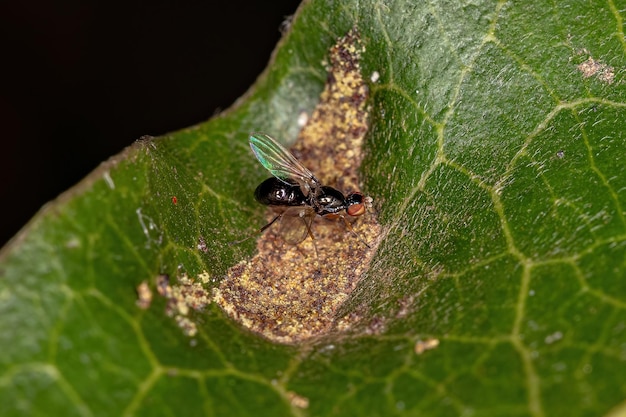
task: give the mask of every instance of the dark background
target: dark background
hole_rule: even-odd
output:
[[[159,135],[207,120],[218,110],[225,109],[248,89],[265,67],[280,36],[280,26],[285,17],[294,13],[300,1],[282,0],[269,2],[242,0],[192,2],[185,4],[171,0],[141,3],[94,1],[41,1],[0,4],[0,130],[0,195],[2,199],[0,215],[0,248],[36,213],[42,205],[75,184],[107,158],[117,153],[144,134]]]

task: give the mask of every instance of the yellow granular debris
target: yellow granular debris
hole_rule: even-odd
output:
[[[438,347],[440,342],[439,339],[429,338],[430,339],[423,340],[419,340],[415,343],[414,350],[416,354],[420,355],[424,353],[425,351],[434,349]]]
[[[147,282],[148,281],[143,281],[138,285],[136,289],[138,297],[136,301],[137,306],[142,309],[148,309],[151,303],[153,297],[152,292]]]
[[[157,292],[167,300],[166,307],[166,314],[174,319],[185,335],[192,337],[196,335],[197,331],[197,326],[189,316],[190,310],[202,311],[206,307],[212,302],[211,294],[203,286],[211,279],[208,273],[204,272],[199,274],[197,279],[192,278],[185,274],[180,275],[175,284],[171,285],[170,284],[168,275],[160,275],[156,277],[155,282]]]

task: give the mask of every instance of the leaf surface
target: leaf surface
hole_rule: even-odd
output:
[[[626,392],[626,136],[624,12],[617,3],[449,2],[311,2],[304,2],[262,78],[234,108],[208,122],[158,138],[145,138],[108,162],[39,213],[1,253],[0,270],[0,415],[207,415],[338,416],[443,415],[580,416],[624,413]],[[216,287],[231,266],[253,254],[254,242],[228,245],[263,224],[263,210],[254,202],[252,191],[266,176],[246,145],[249,131],[266,131],[278,138],[296,138],[299,114],[313,110],[325,81],[324,59],[330,46],[353,27],[358,28],[365,49],[361,65],[370,85],[371,124],[361,170],[366,193],[374,196],[385,235],[368,272],[342,308],[342,314],[361,313],[366,319],[349,333],[291,346],[273,343],[242,329],[213,304],[188,316],[198,331],[190,338],[168,312],[168,301],[156,294],[155,277],[208,274],[207,288]],[[138,307],[136,289],[146,280],[154,293],[148,309]]]

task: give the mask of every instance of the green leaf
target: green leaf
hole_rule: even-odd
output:
[[[232,109],[206,123],[156,139],[146,138],[102,165],[77,186],[43,209],[0,254],[0,415],[15,415],[273,415],[401,416],[408,415],[623,415],[626,411],[626,135],[626,111],[624,11],[616,2],[481,2],[396,3],[312,1],[303,3],[269,67],[250,92]],[[362,72],[370,87],[370,124],[361,171],[365,191],[374,197],[383,232],[369,268],[339,310],[342,317],[359,317],[352,327],[291,344],[276,343],[246,330],[213,303],[186,315],[176,313],[175,297],[158,296],[157,288],[188,297],[224,283],[230,268],[254,255],[254,241],[228,245],[263,224],[264,209],[254,202],[252,190],[267,176],[246,145],[249,131],[264,131],[284,140],[296,138],[300,113],[312,113],[324,87],[328,49],[355,26],[363,41]],[[138,307],[137,290],[145,280],[154,295]]]

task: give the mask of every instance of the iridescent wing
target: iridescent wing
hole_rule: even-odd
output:
[[[286,179],[292,179],[298,182],[306,196],[312,190],[317,190],[321,185],[319,181],[314,174],[298,161],[290,152],[268,135],[260,132],[253,132],[249,139],[250,146],[256,157],[263,166],[274,176],[289,185]]]
[[[285,242],[289,244],[296,245],[303,241],[311,233],[310,230],[311,224],[316,214],[314,210],[310,207],[302,206],[297,207],[291,207],[284,212],[281,218],[281,225],[280,234]]]

